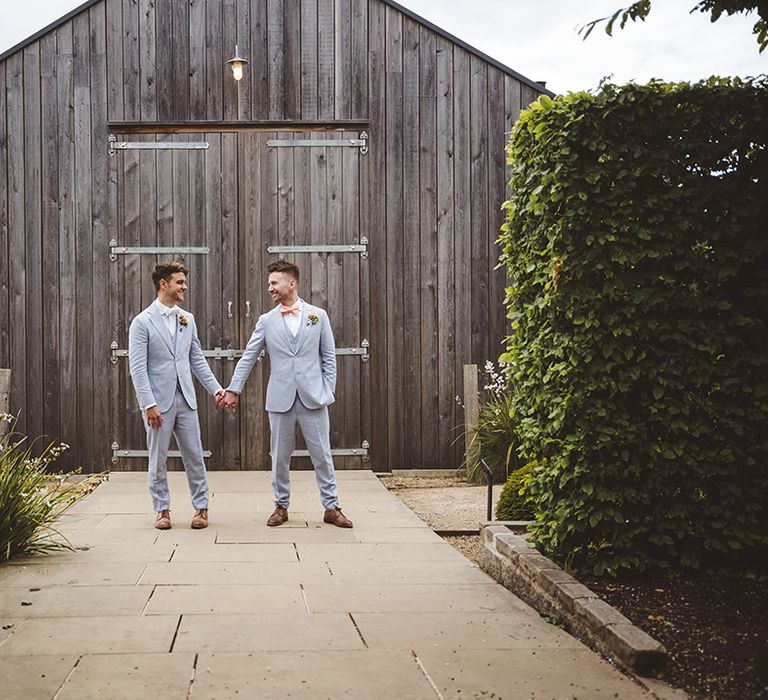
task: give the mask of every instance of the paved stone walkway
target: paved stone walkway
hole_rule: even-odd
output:
[[[211,527],[198,532],[188,528],[192,514],[183,473],[171,473],[173,530],[155,531],[144,473],[117,473],[66,515],[61,529],[80,551],[19,560],[0,566],[0,697],[32,699],[255,698],[433,699],[438,698],[642,698],[644,691],[566,633],[546,621],[440,539],[369,472],[338,472],[339,489],[345,513],[356,523],[352,531],[324,524],[312,473],[293,473],[293,501],[288,524],[268,529],[264,523],[272,508],[269,474],[258,472],[211,472]]]

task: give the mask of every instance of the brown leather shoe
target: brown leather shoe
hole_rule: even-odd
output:
[[[208,527],[208,509],[207,508],[203,509],[197,509],[191,523],[191,528],[196,529],[203,529]]]
[[[164,510],[157,513],[157,516],[155,524],[155,529],[166,530],[171,529],[170,510]]]
[[[276,506],[273,512],[267,521],[267,525],[272,527],[281,525],[288,520],[288,511],[286,507]]]
[[[324,522],[335,525],[335,526],[345,528],[352,528],[353,524],[342,512],[340,508],[335,508],[326,510],[324,516]]]

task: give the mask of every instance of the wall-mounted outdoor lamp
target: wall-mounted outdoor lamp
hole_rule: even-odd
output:
[[[242,79],[244,66],[248,64],[248,60],[239,55],[239,48],[236,44],[234,57],[227,62],[231,67],[234,79],[239,82]]]

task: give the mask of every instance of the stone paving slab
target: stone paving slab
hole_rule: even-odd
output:
[[[201,563],[228,562],[294,562],[299,561],[297,550],[292,542],[280,543],[228,544],[203,544],[187,543],[176,546],[173,558],[173,563],[184,562],[197,562]]]
[[[196,562],[173,562],[166,563],[149,563],[140,580],[140,584],[191,585],[222,584],[235,582],[239,585],[293,583],[315,581],[330,582],[331,573],[324,562],[271,562],[268,566],[261,562],[216,562],[203,566]]]
[[[256,651],[283,651],[349,649],[363,649],[364,645],[349,615],[341,613],[321,614],[302,613],[293,613],[242,615],[183,615],[173,651],[241,651],[245,649]]]
[[[70,511],[61,516],[56,525],[56,529],[60,532],[91,529],[96,527],[107,517],[107,513],[101,512],[86,512],[74,513]]]
[[[186,700],[194,673],[195,653],[177,654],[88,654],[83,656],[63,685],[55,700],[139,700],[154,698],[165,700]]]
[[[103,485],[87,498],[79,502],[69,510],[70,514],[79,516],[127,513],[128,514],[139,514],[151,517],[153,511],[151,501],[146,491],[146,485],[143,489],[144,493],[111,494],[107,496],[100,496],[98,491],[106,485]]]
[[[231,700],[256,697],[260,700],[321,700],[327,698],[350,698],[375,700],[386,697],[401,700],[423,700],[437,697],[413,654],[407,651],[347,650],[343,651],[322,651],[235,653],[200,654],[190,696],[193,700],[204,699]]]
[[[179,615],[169,616],[126,616],[94,617],[87,620],[88,624],[83,624],[83,619],[75,617],[29,619],[7,640],[0,647],[0,656],[13,655],[63,654],[165,652],[170,650],[179,621]]]
[[[219,527],[216,539],[216,543],[233,544],[282,543],[288,542],[297,544],[334,543],[353,543],[358,541],[353,529],[346,530],[329,526],[308,528],[285,529],[281,527],[269,528],[263,524],[254,522],[251,526],[243,527],[231,527],[223,526]]]
[[[306,605],[301,585],[297,583],[291,584],[282,583],[278,585],[217,585],[155,586],[144,614],[215,614],[219,615],[236,614],[257,614],[283,612],[307,613]]]
[[[513,654],[505,650],[433,650],[420,652],[419,658],[425,669],[444,699],[481,698],[522,698],[538,700],[561,698],[592,700],[630,700],[649,697],[643,689],[583,646],[579,649],[551,649],[546,651],[518,649]]]
[[[368,527],[356,527],[354,530],[356,538],[360,542],[379,542],[383,543],[394,542],[405,544],[417,542],[442,542],[442,538],[431,530],[423,526],[418,528],[407,528],[381,529],[371,525]]]
[[[137,544],[154,544],[158,539],[159,531],[154,529],[152,525],[154,518],[150,516],[147,529],[135,528],[125,530],[115,529],[85,530],[74,532],[64,532],[68,539],[75,547],[103,545],[124,545],[133,546]]]
[[[114,585],[137,584],[147,564],[142,562],[114,563],[90,562],[84,559],[77,562],[56,564],[38,563],[0,569],[0,585],[11,586],[68,585],[72,586],[85,585]]]
[[[389,585],[408,584],[412,585],[427,584],[438,582],[442,585],[461,584],[487,584],[487,575],[479,569],[468,567],[462,561],[438,562],[402,562],[380,562],[373,568],[369,562],[348,562],[341,559],[327,560],[327,565],[331,572],[334,580],[338,585],[353,584],[357,585],[372,584],[379,584],[384,580]]]
[[[436,649],[453,650],[458,649],[503,650],[568,648],[573,649],[583,649],[581,643],[556,626],[541,627],[541,618],[532,610],[527,613],[491,612],[479,611],[473,612],[395,613],[354,613],[353,618],[367,646],[372,649],[412,649],[419,655],[423,650]]]
[[[374,513],[381,513],[392,512],[397,513],[408,512],[412,512],[408,507],[395,497],[389,498],[372,498],[367,495],[360,499],[359,503],[368,511]]]
[[[117,562],[125,563],[159,561],[169,561],[175,550],[175,545],[171,543],[161,545],[150,542],[145,544],[107,544],[85,545],[73,551],[65,550],[51,553],[44,556],[36,555],[17,558],[3,564],[0,569],[8,567],[62,564],[79,564],[97,562],[105,564]]]
[[[360,562],[404,562],[413,561],[424,562],[445,561],[460,562],[466,566],[467,561],[459,552],[452,547],[446,547],[444,541],[439,542],[411,543],[406,547],[398,543],[328,543],[324,544],[296,543],[296,550],[298,558],[302,561],[341,561],[349,563]]]
[[[131,586],[62,586],[53,585],[31,591],[29,587],[4,587],[0,600],[0,619],[4,620],[13,616],[36,617],[77,617],[141,615],[151,595],[151,589],[147,587]]]
[[[310,612],[366,612],[389,613],[432,612],[461,611],[466,612],[482,612],[492,610],[515,610],[529,614],[531,609],[503,587],[491,584],[455,584],[390,585],[336,584],[324,585],[311,582],[303,586]]]
[[[13,695],[4,696],[11,700],[48,700],[52,699],[78,660],[78,655],[69,654],[63,655],[41,655],[26,657],[18,657],[0,656],[0,683],[2,683],[2,692],[8,692],[12,688]]]

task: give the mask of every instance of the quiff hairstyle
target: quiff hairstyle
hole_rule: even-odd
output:
[[[176,261],[171,261],[156,265],[156,266],[152,274],[153,283],[156,291],[159,291],[160,285],[160,281],[164,279],[169,283],[174,273],[182,273],[186,276],[188,272],[187,268],[180,262]]]
[[[296,281],[298,283],[300,279],[300,272],[297,265],[285,259],[280,259],[267,265],[267,272],[270,273],[278,272],[285,273],[293,277]]]

